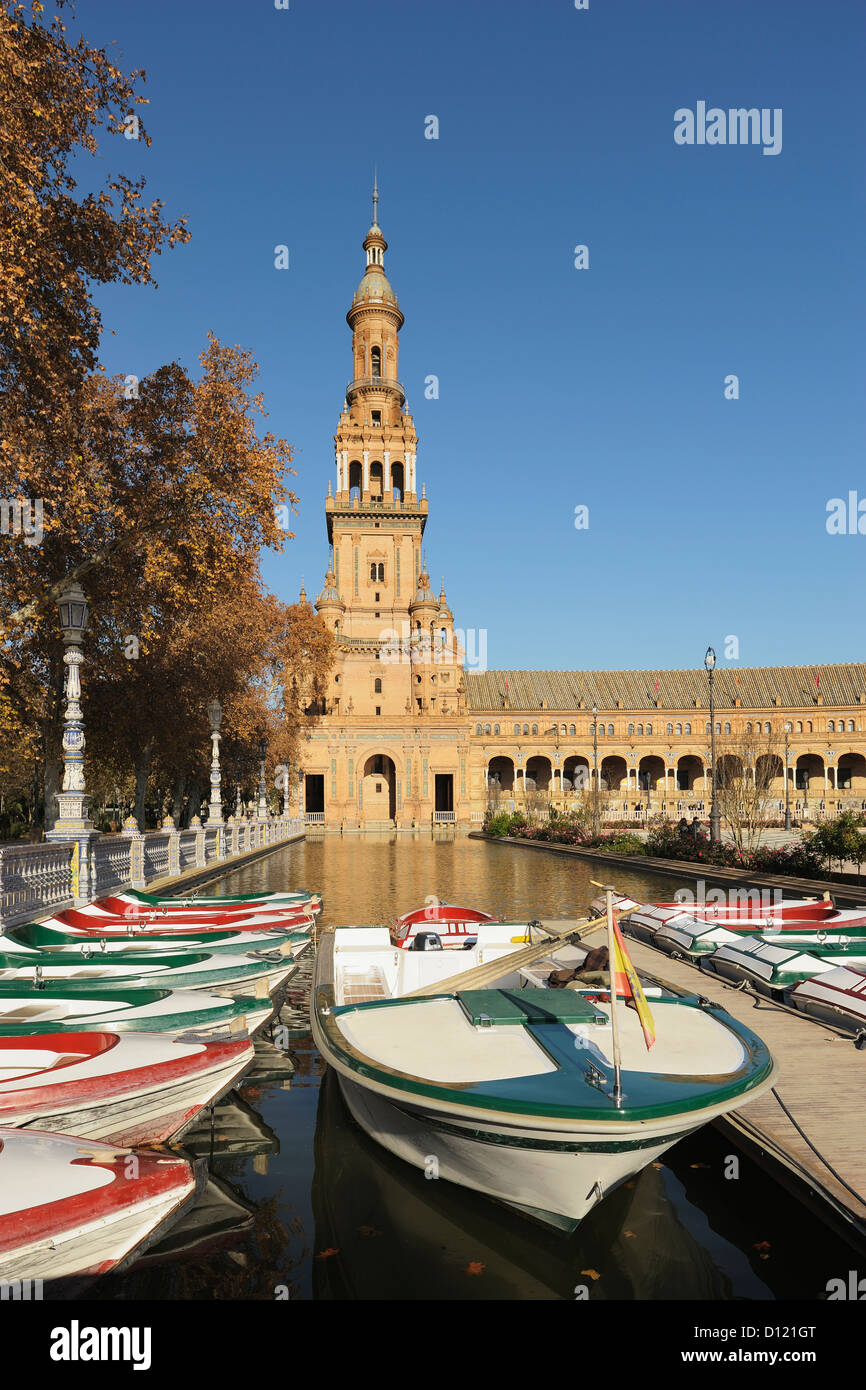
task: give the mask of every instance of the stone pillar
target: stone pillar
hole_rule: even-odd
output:
[[[142,890],[146,885],[144,865],[144,836],[140,831],[134,816],[129,816],[124,822],[121,834],[130,841],[130,884],[133,889]]]

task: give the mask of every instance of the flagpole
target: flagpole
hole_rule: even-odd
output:
[[[609,884],[604,887],[606,899],[610,985],[610,1014],[612,1029],[614,1073],[614,1083],[613,1098],[617,1107],[621,1107],[622,1101],[621,1066],[621,1054],[617,1010],[617,974],[616,969],[617,955],[614,931],[612,896],[614,890]]]

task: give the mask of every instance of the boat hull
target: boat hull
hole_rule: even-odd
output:
[[[671,1132],[611,1143],[610,1134],[586,1132],[576,1142],[574,1132],[545,1130],[543,1137],[527,1128],[489,1123],[483,1128],[451,1118],[447,1121],[422,1107],[403,1103],[397,1105],[341,1074],[339,1080],[344,1099],[355,1121],[377,1143],[430,1177],[467,1187],[518,1210],[544,1224],[568,1233],[606,1196],[700,1125],[683,1126],[681,1116]]]

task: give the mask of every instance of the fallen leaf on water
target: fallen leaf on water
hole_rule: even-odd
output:
[[[701,1162],[691,1163],[690,1167],[693,1169],[709,1169],[711,1165]]]
[[[659,1162],[654,1161],[651,1166],[655,1169],[660,1169],[664,1166]]]
[[[580,1270],[581,1275],[587,1276],[594,1280],[597,1280],[601,1277],[599,1272],[598,1272],[593,1269]]]
[[[381,1235],[382,1233],[373,1226],[365,1225],[358,1228],[358,1233],[365,1237],[376,1237]]]
[[[635,1233],[630,1230],[625,1230],[624,1234],[626,1238],[635,1238]]]
[[[486,1267],[483,1263],[476,1261],[471,1261],[467,1267],[463,1271],[466,1275],[480,1276]]]
[[[339,1249],[329,1248],[316,1255],[315,1259],[325,1259],[340,1253]]]

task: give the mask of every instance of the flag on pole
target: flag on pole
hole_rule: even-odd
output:
[[[815,682],[816,688],[819,688],[820,684],[820,673],[817,673],[815,678]]]
[[[611,964],[612,978],[612,1008],[616,995],[622,995],[633,1000],[641,1025],[647,1049],[651,1048],[656,1039],[653,1017],[634,967],[626,949],[616,913],[613,913],[614,959]]]

